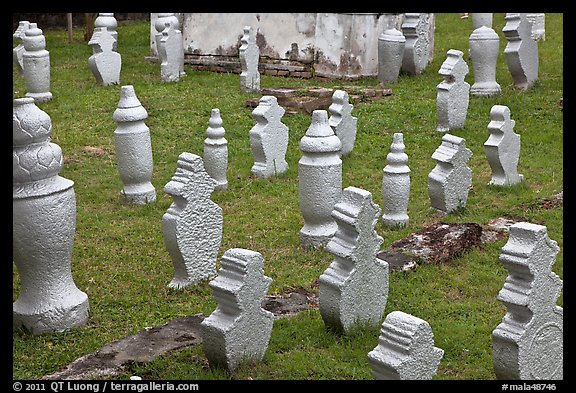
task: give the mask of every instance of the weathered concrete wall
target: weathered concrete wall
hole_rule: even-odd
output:
[[[184,38],[185,62],[198,69],[208,69],[216,71],[240,72],[238,57],[238,50],[244,26],[251,26],[257,33],[257,40],[261,57],[260,67],[263,74],[309,77],[314,75],[332,78],[355,78],[365,76],[376,76],[378,72],[378,37],[386,29],[395,28],[399,30],[404,19],[404,14],[347,13],[175,13],[181,22],[180,26]],[[151,22],[151,57],[157,56],[154,34],[154,23],[157,15],[152,13],[150,18]],[[429,34],[434,35],[434,23]]]

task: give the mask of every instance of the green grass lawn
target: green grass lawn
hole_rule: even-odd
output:
[[[92,50],[82,39],[82,29],[74,30],[74,42],[68,45],[66,29],[44,31],[51,60],[51,101],[38,105],[52,117],[52,141],[60,146],[67,161],[60,175],[74,181],[77,203],[77,223],[71,270],[77,286],[89,296],[90,318],[87,326],[67,332],[34,336],[20,329],[13,332],[13,379],[35,379],[54,372],[80,357],[148,326],[161,325],[176,317],[203,313],[208,316],[217,306],[207,282],[178,291],[167,288],[174,269],[163,240],[161,219],[173,200],[161,190],[175,173],[177,156],[184,151],[201,155],[212,108],[220,108],[229,148],[228,192],[213,193],[212,198],[223,210],[223,234],[219,257],[228,249],[238,247],[260,252],[265,260],[265,274],[273,279],[270,295],[300,287],[317,292],[314,282],[333,260],[325,250],[311,251],[300,248],[299,231],[304,222],[298,206],[298,143],[309,127],[311,117],[304,114],[285,115],[283,121],[291,130],[286,158],[290,169],[276,179],[254,179],[249,174],[253,163],[248,134],[255,122],[245,101],[255,95],[241,92],[238,74],[195,71],[186,66],[187,75],[177,83],[161,83],[159,65],[144,60],[149,53],[149,22],[119,22],[119,51],[122,56],[121,85],[131,84],[149,116],[145,122],[150,129],[154,162],[153,183],[157,191],[157,203],[141,207],[124,204],[120,197],[121,183],[115,158],[113,113],[119,100],[120,86],[99,86],[86,64]],[[491,219],[507,215],[547,226],[549,235],[562,248],[552,269],[563,278],[563,208],[525,208],[527,204],[563,191],[563,113],[558,103],[563,96],[563,14],[546,14],[546,40],[539,42],[539,81],[526,93],[515,89],[504,58],[503,14],[494,14],[493,28],[501,37],[496,79],[503,89],[498,97],[480,98],[471,96],[465,128],[451,132],[465,139],[473,155],[468,163],[474,174],[466,209],[443,218],[430,207],[426,179],[436,162],[430,158],[444,134],[437,133],[436,86],[443,78],[437,73],[450,48],[467,52],[472,21],[460,19],[458,14],[437,14],[433,61],[422,76],[401,75],[388,98],[354,105],[353,115],[358,118],[358,134],[354,151],[343,159],[343,187],[354,186],[370,191],[377,205],[384,206],[381,191],[382,173],[394,132],[403,132],[411,175],[411,190],[409,204],[410,228],[389,230],[379,222],[376,230],[384,239],[384,247],[438,220],[485,224]],[[421,265],[412,273],[391,273],[388,302],[383,316],[398,309],[428,321],[434,333],[435,345],[445,351],[435,379],[495,379],[491,354],[491,333],[507,311],[496,298],[508,273],[498,261],[505,239],[469,252],[443,265]],[[240,367],[233,377],[220,370],[210,371],[200,346],[165,355],[150,363],[134,363],[119,378],[125,379],[134,374],[151,379],[372,379],[367,353],[377,345],[379,329],[360,329],[347,337],[327,330],[317,308],[274,323],[270,344],[262,363]],[[518,169],[526,181],[512,189],[487,185],[492,174],[483,149],[492,105],[508,105],[522,143]],[[262,76],[261,87],[310,86],[336,87],[344,85],[379,86],[375,76],[351,82]],[[13,69],[13,99],[25,96],[25,82]],[[20,280],[13,263],[13,300],[18,299]],[[85,149],[87,145],[105,150],[100,156]],[[466,81],[474,84],[471,62]]]

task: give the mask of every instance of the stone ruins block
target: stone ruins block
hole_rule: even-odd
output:
[[[14,63],[18,69],[19,75],[23,75],[23,54],[25,50],[23,43],[23,38],[25,35],[25,31],[29,29],[30,25],[30,21],[19,21],[18,29],[13,33],[13,37],[17,39],[20,43],[13,49],[13,59]]]
[[[436,129],[437,132],[445,132],[456,129],[463,129],[468,110],[470,85],[464,80],[469,70],[466,62],[463,58],[463,52],[458,50],[450,49],[447,53],[447,58],[443,63],[438,73],[444,77],[444,81],[437,85],[437,105],[438,125]]]
[[[531,38],[537,41],[541,41],[539,40],[545,41],[545,13],[526,13],[526,17],[532,25],[531,34]]]
[[[254,164],[251,169],[252,174],[257,177],[264,178],[275,176],[285,173],[288,169],[288,165],[285,159],[285,155],[288,147],[289,129],[281,120],[285,112],[284,108],[278,105],[276,96],[264,96],[260,98],[259,105],[252,111],[252,115],[257,123],[249,132],[250,146],[254,159]]]
[[[29,29],[25,31],[22,41],[25,50],[22,55],[23,71],[27,89],[26,97],[33,97],[36,103],[48,102],[52,97],[50,90],[50,59],[49,52],[45,49],[46,43],[42,30],[38,28],[36,23],[30,23]]]
[[[406,13],[401,28],[403,34],[406,40],[401,70],[410,75],[418,75],[422,73],[426,67],[431,57],[431,50],[432,44],[429,33],[431,23],[433,23],[429,14],[411,13]]]
[[[155,40],[160,63],[167,61],[170,65],[170,67],[175,67],[175,63],[178,64],[179,74],[178,79],[186,75],[184,68],[184,50],[183,37],[181,33],[179,21],[174,13],[158,13],[158,16],[155,22],[154,26],[156,30]],[[160,42],[163,37],[163,31],[167,28],[166,23],[168,23],[175,38],[169,40],[167,57],[168,55],[168,60],[163,59],[160,53]],[[162,66],[161,68],[161,78],[162,76]],[[163,78],[162,82],[167,82]],[[172,71],[170,74],[174,74]]]
[[[347,92],[343,90],[335,90],[332,96],[332,103],[329,107],[328,110],[330,114],[329,123],[333,130],[340,140],[342,145],[341,152],[342,156],[348,155],[353,149],[355,143],[357,131],[357,118],[351,115],[351,113],[354,107],[349,101],[349,97]]]
[[[338,227],[331,214],[335,204],[340,200],[342,189],[342,162],[340,158],[341,143],[339,138],[334,133],[328,122],[327,110],[315,110],[312,114],[311,124],[306,133],[299,143],[299,148],[303,154],[298,164],[298,182],[299,204],[305,223],[300,232],[301,245],[305,248],[311,247],[315,248],[324,247],[331,239]]]
[[[515,121],[510,118],[510,111],[508,107],[500,105],[494,105],[490,112],[491,121],[488,125],[488,130],[491,134],[484,146],[487,158],[492,171],[492,177],[489,184],[508,186],[520,183],[523,179],[523,175],[519,174],[517,168],[520,152],[520,136],[514,132]]]
[[[272,279],[264,275],[264,259],[260,253],[246,249],[234,248],[226,251],[220,261],[220,269],[217,277],[209,284],[218,303],[216,310],[201,323],[203,349],[211,367],[226,367],[231,374],[240,363],[249,361],[256,362],[262,360],[267,348],[270,339],[274,315],[270,312],[263,309],[261,305]]]
[[[470,53],[474,74],[474,83],[470,90],[470,94],[481,97],[499,95],[501,92],[501,87],[496,81],[496,67],[500,43],[499,35],[491,27],[481,26],[473,31],[469,38]]]
[[[13,100],[13,261],[16,265],[20,278],[19,298],[13,303],[13,328],[23,327],[35,334],[58,332],[85,325],[89,315],[89,304],[87,295],[76,287],[71,272],[71,262],[76,224],[76,199],[72,181],[58,175],[64,164],[62,152],[59,146],[51,142],[52,123],[48,114],[37,107],[32,97]]]
[[[555,304],[560,295],[563,284],[562,280],[551,270],[560,249],[556,241],[549,239],[546,226],[520,222],[510,227],[509,239],[500,252],[500,260],[509,273],[502,289],[497,298],[506,306],[507,311],[501,322],[492,333],[492,355],[494,371],[498,379],[546,380],[563,380],[563,309]]]
[[[394,133],[390,151],[387,156],[387,164],[383,169],[382,192],[384,203],[384,212],[382,219],[384,225],[392,227],[406,227],[409,223],[409,219],[407,211],[410,189],[410,170],[407,164],[408,157],[405,151],[405,147],[402,133]]]
[[[450,134],[445,134],[442,139],[442,143],[433,154],[432,158],[437,161],[435,168],[428,174],[428,191],[432,207],[445,213],[449,213],[459,208],[465,207],[467,201],[469,189],[472,183],[472,171],[467,165],[468,160],[472,156],[472,152],[466,146],[466,141],[462,138],[454,136]]]
[[[443,350],[434,346],[434,339],[432,330],[429,324],[421,319],[400,311],[394,311],[388,314],[381,328],[378,344],[367,356],[375,379],[382,380],[431,380],[436,374],[438,366],[444,354]]]
[[[374,203],[370,192],[354,187],[348,187],[342,191],[341,199],[334,207],[332,214],[338,228],[334,236],[326,246],[326,250],[334,256],[334,260],[319,279],[319,310],[326,326],[348,333],[355,327],[366,325],[377,326],[384,312],[388,295],[388,263],[375,257],[384,239],[374,231],[382,210]]]
[[[492,13],[472,13],[472,20],[473,28],[474,30],[482,26],[485,26],[489,28],[492,28],[493,15]]]
[[[378,79],[381,84],[393,83],[397,82],[402,64],[406,39],[402,33],[402,32],[394,28],[385,30],[378,38]]]
[[[129,203],[140,205],[156,202],[156,191],[151,182],[153,167],[153,161],[150,132],[144,121],[148,116],[146,109],[142,106],[136,95],[132,85],[126,85],[121,87],[119,103],[113,115],[113,119],[118,124],[114,133],[115,147],[119,172],[124,185],[121,193],[124,199]]]
[[[256,42],[256,36],[252,32],[251,26],[245,26],[243,30],[244,34],[241,38],[241,45],[239,48],[239,56],[241,68],[240,81],[241,90],[245,92],[260,92],[260,74],[258,70],[259,59],[260,53],[259,48]]]
[[[99,27],[94,29],[94,33],[88,44],[93,48],[93,54],[88,60],[88,64],[98,83],[105,86],[120,83],[121,59],[121,55],[113,50],[116,43],[116,39],[107,29],[107,27]]]
[[[512,76],[515,87],[521,90],[526,90],[532,87],[538,78],[538,44],[531,36],[531,24],[526,17],[526,14],[507,14],[505,18],[506,24],[502,30],[508,42],[504,51],[506,62],[509,70]]]
[[[175,174],[164,188],[164,192],[173,197],[173,202],[162,218],[162,227],[165,244],[174,266],[174,276],[168,287],[180,289],[192,284],[198,283],[216,274],[216,260],[222,237],[223,216],[221,208],[209,198],[214,190],[216,182],[205,170],[202,158],[194,154],[184,152],[179,155]]]
[[[204,153],[203,157],[205,170],[216,182],[215,191],[224,191],[228,189],[228,184],[226,174],[228,163],[228,144],[225,135],[225,130],[222,125],[223,123],[219,109],[212,109],[208,127],[206,130],[206,137],[204,141]]]
[[[157,42],[158,54],[160,62],[161,78],[162,82],[177,82],[180,78],[181,65],[183,61],[182,34],[181,31],[173,27],[170,22],[166,22],[165,27],[160,34],[157,35]]]

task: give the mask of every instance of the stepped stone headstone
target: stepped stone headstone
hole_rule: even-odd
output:
[[[174,266],[174,276],[168,287],[179,289],[214,276],[216,272],[216,260],[222,237],[223,216],[221,208],[209,198],[214,190],[216,182],[205,170],[202,158],[194,154],[185,152],[179,155],[175,174],[164,188],[164,192],[173,197],[173,202],[162,218],[162,227],[165,244]]]
[[[76,199],[73,187],[74,182],[59,175],[64,163],[62,151],[58,145],[51,142],[52,123],[48,114],[37,107],[33,98],[20,98],[13,101],[13,261],[16,265],[20,278],[19,298],[13,303],[13,328],[23,327],[35,334],[58,332],[86,325],[89,315],[89,304],[87,295],[78,289],[71,274],[71,262],[76,224]]]
[[[474,30],[482,26],[485,26],[489,28],[492,28],[493,17],[493,13],[472,13],[472,22],[473,28]]]
[[[442,143],[431,156],[437,163],[435,167],[428,175],[428,192],[432,207],[443,212],[448,213],[465,206],[467,201],[469,189],[472,183],[472,171],[467,165],[468,160],[472,156],[472,152],[467,148],[465,139],[449,134],[445,134],[442,138]]]
[[[519,183],[523,180],[523,175],[519,174],[517,168],[520,152],[520,136],[514,132],[515,121],[511,119],[509,107],[499,105],[494,105],[490,112],[491,121],[488,125],[488,130],[491,135],[484,144],[486,155],[492,171],[492,177],[489,184],[510,186]]]
[[[113,120],[118,124],[114,133],[115,149],[118,162],[118,169],[123,185],[121,193],[126,202],[141,205],[156,202],[156,191],[151,182],[153,167],[153,161],[150,131],[144,122],[148,115],[146,110],[141,104],[136,95],[132,85],[126,85],[121,87],[119,102],[113,116]]]
[[[410,75],[419,75],[424,71],[431,57],[431,50],[432,44],[429,33],[431,20],[429,14],[411,13],[406,13],[404,21],[400,27],[405,38],[405,45],[401,70]]]
[[[245,92],[260,92],[260,74],[258,70],[260,51],[256,41],[256,36],[252,32],[252,26],[245,26],[243,30],[243,35],[241,38],[241,45],[239,48],[239,56],[241,68],[240,81],[241,90]]]
[[[549,239],[546,226],[524,222],[520,222],[510,227],[509,237],[500,254],[500,261],[508,271],[508,275],[497,299],[506,305],[507,311],[501,322],[492,333],[492,356],[494,371],[498,379],[545,380],[563,380],[563,308],[556,305],[564,282],[551,269],[556,260],[556,256],[560,249],[556,241]]]
[[[545,13],[527,13],[526,15],[527,19],[531,22],[532,26],[531,32],[531,36],[534,40],[539,41],[545,41]]]
[[[410,189],[410,170],[407,164],[408,157],[405,151],[405,147],[402,133],[394,133],[390,151],[387,156],[387,164],[383,169],[382,192],[384,203],[382,220],[385,225],[391,227],[406,227],[409,223],[409,219],[407,211]]]
[[[394,28],[385,30],[378,38],[378,73],[377,78],[381,84],[393,83],[397,82],[402,65],[403,58],[406,39],[402,33],[402,32]]]
[[[114,13],[99,13],[98,17],[94,20],[94,29],[106,27],[107,29],[114,38],[114,42],[112,50],[116,52],[117,51],[118,37],[117,27],[118,25],[116,18],[114,17]]]
[[[328,111],[330,113],[329,124],[332,128],[340,140],[342,145],[341,150],[341,155],[344,156],[350,153],[353,149],[355,143],[357,131],[357,117],[352,116],[353,105],[349,101],[349,96],[347,92],[343,90],[335,90],[332,96],[332,104],[329,106]]]
[[[436,374],[438,366],[444,354],[443,350],[434,346],[434,339],[432,329],[426,321],[401,311],[394,311],[388,314],[381,328],[377,346],[367,355],[375,379],[382,380],[431,380]]]
[[[469,38],[470,56],[472,63],[474,74],[474,83],[470,89],[470,94],[478,97],[499,95],[502,89],[496,80],[496,68],[500,43],[499,35],[491,27],[481,26],[473,31]]]
[[[437,85],[437,105],[438,125],[436,129],[437,132],[445,132],[456,129],[463,129],[468,110],[470,85],[464,80],[469,70],[466,62],[463,58],[463,52],[458,50],[450,49],[447,53],[447,58],[443,63],[438,73],[444,77],[443,81]]]
[[[18,69],[19,75],[23,75],[23,54],[25,50],[23,43],[22,44],[26,29],[27,31],[30,27],[30,21],[19,21],[19,24],[16,30],[13,34],[13,37],[19,40],[20,43],[13,49],[13,60]]]
[[[99,27],[94,29],[94,33],[88,44],[93,48],[93,54],[88,60],[88,64],[98,83],[105,86],[120,83],[121,59],[121,55],[113,50],[117,39],[108,31],[107,27]]]
[[[281,121],[285,111],[278,103],[276,96],[264,96],[260,98],[259,105],[252,111],[252,115],[257,123],[249,132],[250,146],[254,159],[254,163],[251,169],[251,173],[256,177],[265,178],[282,174],[288,170],[288,164],[285,159],[285,155],[288,147],[289,131],[288,127]]]
[[[333,261],[319,279],[319,310],[326,326],[348,333],[356,327],[365,325],[377,326],[384,312],[388,296],[388,263],[376,257],[383,240],[374,230],[382,210],[374,203],[370,192],[354,187],[348,187],[343,190],[341,198],[332,211],[332,216],[336,221],[338,228],[334,236],[324,248],[334,256]]]
[[[204,141],[204,152],[203,159],[206,172],[216,181],[215,191],[224,191],[228,189],[228,183],[226,174],[228,163],[228,143],[225,137],[225,130],[222,125],[223,123],[219,109],[212,109],[208,127],[206,130],[206,137]]]
[[[504,51],[506,63],[511,74],[515,86],[521,90],[526,90],[532,87],[538,79],[538,44],[532,37],[531,24],[526,17],[526,14],[507,14],[505,18],[506,24],[502,30],[508,42]]]
[[[306,133],[299,143],[299,148],[303,154],[298,164],[298,181],[299,205],[305,223],[300,232],[301,245],[305,248],[311,247],[316,248],[324,247],[331,239],[338,227],[331,214],[335,204],[340,200],[342,189],[342,162],[340,156],[341,144],[340,140],[334,133],[328,122],[327,110],[315,110],[312,114],[311,124]]]
[[[165,22],[165,28],[157,37],[158,56],[161,64],[160,63],[161,78],[162,82],[178,82],[181,76],[181,65],[183,61],[182,35],[181,31],[173,27],[170,22]]]
[[[165,61],[169,61],[171,66],[176,66],[172,63],[178,64],[179,74],[178,79],[186,75],[184,68],[184,50],[183,37],[181,33],[179,20],[174,13],[158,13],[154,26],[156,31],[155,38],[158,56],[161,63]],[[167,28],[166,23],[170,24],[170,29],[173,30],[174,38],[170,40],[169,49],[169,60],[166,60],[162,58],[160,46],[160,42],[163,37],[163,31]],[[162,66],[161,68],[161,75],[162,73]],[[163,82],[167,82],[164,79]]]
[[[226,251],[220,261],[220,269],[216,278],[209,283],[218,304],[216,310],[208,317],[204,319],[201,325],[203,349],[211,367],[226,367],[231,374],[242,362],[253,361],[257,362],[262,360],[270,340],[274,317],[271,312],[265,310],[260,306],[273,279],[264,275],[264,259],[260,253],[246,249],[234,248]]]
[[[25,49],[22,55],[24,77],[27,89],[26,97],[33,97],[36,103],[41,103],[49,101],[53,97],[50,91],[50,59],[49,52],[45,49],[46,45],[46,40],[41,29],[38,28],[36,23],[30,23],[29,28],[24,33],[22,40],[24,48]]]

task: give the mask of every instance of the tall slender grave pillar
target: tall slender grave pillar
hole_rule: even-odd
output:
[[[390,151],[387,156],[387,164],[383,169],[382,192],[384,203],[382,220],[384,225],[392,227],[406,227],[409,223],[409,219],[407,211],[410,189],[410,170],[407,164],[408,157],[405,151],[405,147],[402,133],[394,133]]]
[[[401,31],[393,28],[384,31],[378,38],[378,79],[381,84],[393,83],[397,82],[402,64],[406,39]]]
[[[45,49],[46,45],[46,41],[44,36],[42,30],[38,28],[36,23],[30,23],[29,29],[25,31],[22,41],[25,50],[22,56],[23,60],[23,71],[27,89],[26,97],[33,97],[36,103],[48,102],[52,97],[50,90],[50,59],[49,52]]]
[[[260,92],[260,74],[258,70],[259,58],[260,53],[255,34],[253,34],[251,26],[245,26],[243,30],[244,34],[241,38],[241,45],[239,49],[239,57],[241,66],[240,83],[241,90],[245,92]]]
[[[498,34],[491,27],[481,26],[473,31],[469,38],[470,56],[472,63],[474,74],[474,83],[469,90],[471,95],[480,97],[497,95],[501,93],[501,88],[496,79],[496,68],[500,42]]]
[[[444,81],[437,85],[437,105],[438,125],[436,129],[437,132],[446,132],[451,130],[464,128],[466,118],[468,109],[470,85],[465,81],[465,77],[469,72],[468,66],[463,58],[463,53],[458,50],[450,49],[447,53],[447,58],[442,65],[438,73],[444,77]]]
[[[34,334],[58,332],[84,325],[88,322],[89,304],[87,295],[76,287],[71,272],[71,262],[76,224],[76,199],[72,181],[58,175],[64,164],[61,148],[50,141],[52,129],[50,117],[36,106],[32,98],[20,98],[13,101],[13,258],[20,276],[20,291],[18,299],[13,303],[13,328],[23,326]]]
[[[532,87],[538,78],[538,43],[532,38],[531,25],[525,14],[506,14],[506,24],[502,30],[508,42],[504,51],[506,62],[513,79],[515,87],[521,90],[526,90]]]
[[[18,39],[20,43],[13,49],[13,58],[14,64],[18,67],[19,75],[23,75],[23,54],[25,49],[22,43],[25,35],[25,31],[29,29],[30,25],[30,21],[19,21],[19,25],[13,35],[14,38]]]
[[[224,191],[228,189],[228,183],[226,174],[228,163],[228,144],[225,135],[225,130],[222,125],[223,123],[219,109],[216,108],[211,110],[211,116],[209,120],[209,125],[206,131],[206,137],[204,141],[204,152],[203,159],[206,172],[216,181],[215,191]]]

